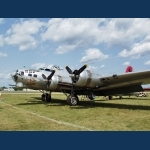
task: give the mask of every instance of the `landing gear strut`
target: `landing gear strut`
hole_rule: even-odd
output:
[[[51,94],[45,93],[44,92],[41,96],[43,102],[51,102]]]
[[[67,102],[70,106],[74,106],[78,104],[79,103],[79,99],[78,99],[77,95],[69,95],[67,98]]]

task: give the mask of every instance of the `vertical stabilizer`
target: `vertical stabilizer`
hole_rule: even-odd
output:
[[[129,72],[133,72],[133,67],[131,66],[129,66],[127,67],[125,72],[128,73]]]

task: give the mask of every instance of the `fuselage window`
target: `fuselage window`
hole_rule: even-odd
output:
[[[46,67],[45,71],[53,72],[52,71],[51,69],[47,69]]]
[[[33,77],[37,77],[36,73],[35,75],[34,73]]]
[[[32,76],[32,74],[28,74],[28,76]]]
[[[38,70],[45,70],[43,68],[39,68]]]
[[[21,75],[24,76],[24,72],[21,72]]]

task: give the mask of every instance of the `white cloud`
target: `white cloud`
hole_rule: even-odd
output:
[[[127,57],[132,56],[137,58],[141,56],[150,55],[150,42],[146,42],[144,43],[143,42],[135,44],[131,50],[127,50],[125,49],[119,53],[119,56],[122,57]]]
[[[97,44],[97,40],[98,24],[105,19],[94,19],[72,18],[74,19],[71,18],[67,19],[51,19],[48,23],[47,30],[42,36],[43,41],[49,40],[55,42],[55,43],[59,43],[59,47],[56,49],[56,53],[59,54],[67,53],[67,52],[75,50],[81,47],[88,46],[91,44],[93,45]]]
[[[57,47],[56,52],[57,54],[61,54],[81,48],[87,47],[92,45],[93,46],[103,43],[110,47],[113,46],[119,46],[125,49],[129,49],[129,48],[133,47],[133,43],[138,43],[142,40],[147,36],[149,35],[150,31],[150,19],[144,18],[139,19],[137,18],[124,18],[103,19],[85,18],[87,19],[82,18],[78,18],[60,19],[56,18],[58,19],[51,19],[48,23],[46,32],[42,34],[42,40],[45,41],[47,40],[52,41],[59,44],[58,49]]]
[[[145,61],[145,65],[150,65],[150,60],[146,62]]]
[[[99,68],[91,65],[90,65],[86,68],[89,70],[97,70]]]
[[[2,18],[0,18],[0,24],[4,23],[4,19]]]
[[[105,66],[106,65],[101,65],[100,68],[104,68]]]
[[[76,45],[61,45],[63,46],[59,46],[56,50],[56,54],[63,54],[68,52],[71,51],[75,50],[75,49],[79,47]]]
[[[5,39],[6,43],[10,45],[15,45],[19,46],[19,50],[21,51],[29,49],[32,49],[36,47],[38,43],[37,38],[36,40],[36,35],[39,31],[41,27],[45,25],[44,23],[39,21],[40,20],[34,19],[30,19],[32,20],[21,21],[20,23],[14,24],[13,24],[11,28],[7,30],[7,37]]]
[[[104,54],[98,49],[94,48],[90,48],[91,49],[87,49],[85,52],[86,55],[80,60],[80,62],[85,63],[86,62],[100,60],[107,59],[108,57],[109,56]]]
[[[129,62],[124,62],[123,65],[129,65],[131,63]]]
[[[6,57],[9,56],[5,53],[0,52],[0,57]]]
[[[9,73],[0,73],[0,79],[6,80],[11,79],[11,77]]]
[[[34,68],[38,69],[44,67],[46,67],[46,64],[44,63],[34,63],[36,64],[32,64],[31,67]]]
[[[0,35],[0,46],[3,46],[4,44],[4,40],[3,35]]]
[[[31,67],[37,69],[45,67],[48,68],[50,68],[54,65],[52,64],[47,65],[44,63],[34,63],[36,64],[32,64]]]

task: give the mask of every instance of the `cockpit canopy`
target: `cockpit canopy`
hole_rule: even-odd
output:
[[[47,68],[40,68],[37,70],[42,71],[52,72],[52,70]]]
[[[44,71],[51,72],[56,69],[57,70],[62,70],[64,69],[60,69],[60,67],[56,65],[55,65],[51,67],[51,69],[45,67],[37,69],[40,71]]]

